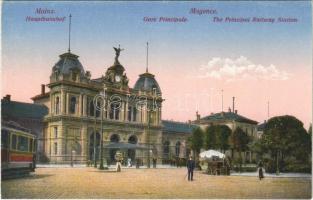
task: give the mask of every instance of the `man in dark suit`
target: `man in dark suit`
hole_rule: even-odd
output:
[[[187,162],[188,176],[188,181],[193,181],[193,171],[195,167],[195,162],[192,158],[192,156],[190,156],[188,161]]]

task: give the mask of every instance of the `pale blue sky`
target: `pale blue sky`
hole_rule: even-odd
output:
[[[48,82],[52,67],[58,60],[58,55],[67,51],[68,29],[68,20],[63,23],[45,22],[26,22],[26,16],[39,17],[35,12],[36,8],[54,9],[56,13],[45,17],[72,15],[72,52],[80,56],[80,60],[86,69],[91,71],[93,78],[101,76],[109,66],[113,64],[114,54],[112,47],[120,44],[126,50],[121,53],[120,61],[126,69],[132,87],[140,73],[145,71],[145,45],[148,40],[150,44],[149,56],[151,72],[155,74],[166,99],[164,117],[182,120],[192,119],[195,109],[180,114],[171,108],[168,102],[175,98],[173,91],[180,95],[187,91],[194,92],[194,88],[188,88],[190,84],[199,84],[195,87],[208,90],[212,87],[219,92],[223,86],[225,90],[225,101],[230,100],[233,95],[238,95],[238,100],[253,97],[255,101],[251,108],[246,107],[243,114],[260,121],[264,120],[266,113],[256,107],[266,107],[266,99],[273,98],[273,106],[282,107],[275,114],[289,113],[297,116],[307,123],[311,120],[310,112],[302,114],[311,108],[311,87],[308,86],[307,81],[311,83],[312,51],[311,1],[263,2],[252,1],[232,2],[228,1],[218,2],[69,2],[2,2],[2,87],[3,93],[11,93],[14,99],[22,101],[30,101],[30,97],[36,95],[40,90],[40,84]],[[268,66],[273,63],[280,71],[286,71],[292,75],[290,79],[283,82],[276,83],[268,82],[250,88],[243,94],[237,94],[233,91],[245,91],[244,86],[240,83],[237,89],[236,83],[230,86],[227,82],[222,84],[212,79],[201,80],[195,79],[199,74],[199,68],[207,63],[214,57],[237,59],[241,55],[257,65]],[[189,15],[190,8],[209,9],[216,9],[219,17],[289,17],[298,19],[298,23],[250,23],[246,24],[234,23],[212,23],[212,15]],[[143,21],[143,17],[187,17],[188,23],[147,23]],[[202,113],[215,112],[220,107],[219,102],[209,108],[205,107]],[[293,96],[288,93],[288,89],[299,92]],[[27,79],[29,84],[21,85],[21,79]],[[273,97],[281,91],[287,91],[280,97]],[[294,98],[304,99],[303,103],[297,107],[298,99]],[[276,84],[276,90],[272,89],[272,84]],[[239,105],[246,106],[243,100]],[[282,104],[280,98],[287,102]],[[175,89],[179,86],[185,89]],[[262,93],[262,98],[256,97]]]

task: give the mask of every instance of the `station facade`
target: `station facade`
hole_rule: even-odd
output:
[[[161,163],[174,157],[185,158],[187,154],[186,140],[193,130],[191,125],[169,121],[162,122],[162,104],[163,100],[161,89],[153,74],[146,69],[146,73],[140,74],[133,88],[129,86],[124,66],[118,60],[122,49],[114,47],[115,53],[115,60],[112,66],[108,67],[104,75],[98,78],[92,79],[90,71],[86,71],[76,55],[69,51],[59,56],[59,61],[53,66],[49,84],[41,86],[41,94],[31,98],[35,104],[45,105],[48,109],[48,114],[44,116],[43,122],[44,126],[42,138],[38,138],[42,143],[44,154],[50,163],[68,163],[74,158],[76,162],[84,163],[99,158],[100,142],[102,138],[104,146],[114,143],[130,143],[138,146],[138,148],[125,150],[124,156],[132,159],[141,158],[143,162],[155,158]],[[107,162],[114,162],[114,156],[116,149],[106,149],[104,155]],[[50,89],[49,93],[44,90],[46,86]]]

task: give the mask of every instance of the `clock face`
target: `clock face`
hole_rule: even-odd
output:
[[[116,75],[115,77],[115,81],[118,82],[120,82],[121,79],[119,75]]]

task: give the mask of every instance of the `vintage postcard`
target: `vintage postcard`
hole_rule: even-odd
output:
[[[3,1],[1,12],[1,175],[1,198],[8,199],[151,199],[261,199],[312,198],[312,172],[312,1],[67,1]]]

